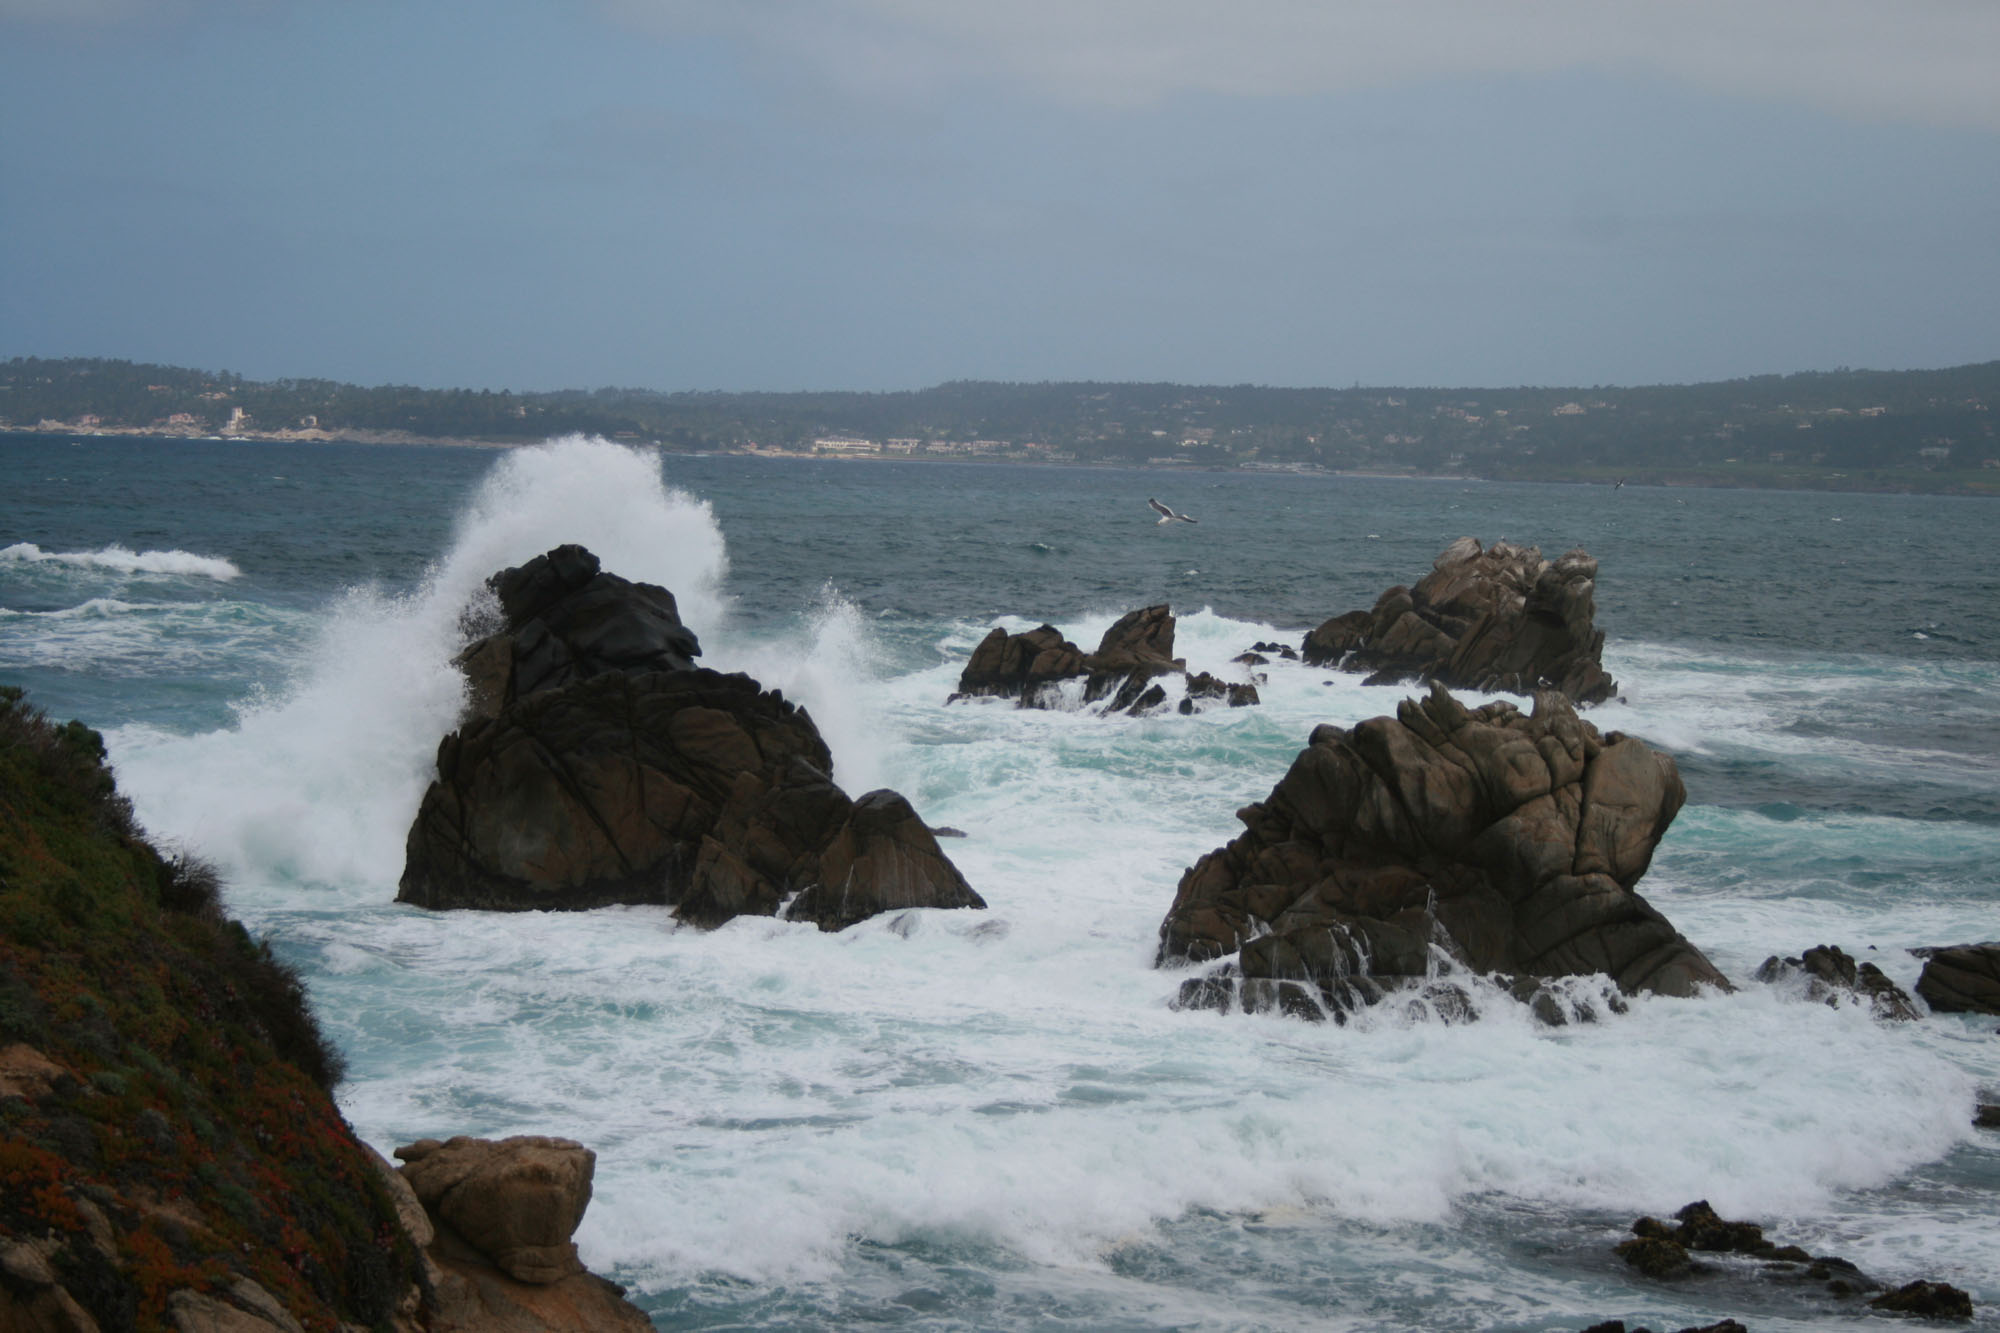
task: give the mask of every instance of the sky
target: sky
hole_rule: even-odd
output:
[[[278,377],[497,389],[899,390],[959,379],[1476,387],[1673,383],[1805,370],[1935,368],[2000,358],[2000,2],[1985,0],[715,0],[0,0],[0,356],[100,356]]]

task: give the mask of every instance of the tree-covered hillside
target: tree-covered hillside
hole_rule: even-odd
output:
[[[654,442],[679,450],[771,449],[910,457],[1005,457],[1067,462],[1395,471],[1494,478],[1916,489],[2000,493],[2000,445],[1991,408],[2000,398],[2000,361],[1934,371],[1830,371],[1687,385],[1574,388],[1287,388],[1158,384],[958,382],[907,392],[673,393],[617,388],[531,393],[355,386],[320,380],[247,381],[233,374],[116,361],[17,359],[0,365],[0,427],[160,433],[526,441],[575,431]]]

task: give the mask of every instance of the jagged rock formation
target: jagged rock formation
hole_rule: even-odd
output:
[[[1470,711],[1435,683],[1429,696],[1348,730],[1321,725],[1269,797],[1238,812],[1246,831],[1187,870],[1160,930],[1159,964],[1202,963],[1236,954],[1236,962],[1182,986],[1182,1003],[1336,1016],[1432,974],[1441,961],[1479,973],[1505,973],[1521,982],[1602,973],[1624,991],[1684,996],[1729,983],[1634,890],[1685,797],[1673,760],[1620,733],[1598,734],[1559,694],[1538,694],[1531,717],[1504,701]]]
[[[1877,1017],[1897,1021],[1915,1020],[1920,1015],[1908,996],[1871,962],[1858,962],[1836,946],[1819,946],[1809,949],[1800,957],[1769,956],[1757,969],[1754,979],[1768,984],[1803,977],[1806,999],[1838,1007],[1844,1003],[1867,1002]]]
[[[1967,1012],[2000,1015],[2000,941],[1917,951],[1927,960],[1916,986],[1917,992],[1935,1012]]]
[[[1023,708],[1054,707],[1060,683],[1083,677],[1085,704],[1108,701],[1103,712],[1143,714],[1164,706],[1168,695],[1159,680],[1177,674],[1188,678],[1179,711],[1192,714],[1203,700],[1220,700],[1235,708],[1260,702],[1254,684],[1225,682],[1205,672],[1188,676],[1185,661],[1174,657],[1175,620],[1166,604],[1130,611],[1107,630],[1095,652],[1086,654],[1049,624],[1015,635],[997,627],[973,650],[950,702],[977,697],[1012,698]]]
[[[1594,627],[1594,582],[1599,564],[1581,548],[1550,562],[1537,549],[1498,542],[1484,550],[1475,538],[1462,537],[1435,558],[1432,571],[1411,587],[1395,586],[1383,593],[1371,611],[1353,611],[1326,621],[1306,635],[1301,655],[1305,663],[1371,673],[1367,684],[1437,681],[1450,687],[1527,695],[1553,689],[1578,704],[1601,702],[1615,694],[1616,685],[1601,666],[1603,634]]]
[[[438,747],[437,772],[410,830],[398,900],[430,908],[581,909],[616,903],[668,904],[683,921],[712,927],[740,914],[785,915],[835,930],[881,911],[913,907],[984,907],[905,799],[885,790],[852,800],[832,782],[832,757],[807,713],[748,677],[693,667],[696,638],[680,624],[668,591],[604,574],[589,551],[569,545],[492,578],[504,624],[460,655],[470,682],[468,716]]]
[[[701,650],[696,635],[680,622],[672,593],[656,585],[638,584],[602,570],[596,557],[580,545],[565,545],[518,567],[501,571],[488,581],[503,624],[461,652],[458,660],[468,679],[468,717],[478,719],[494,717],[510,701],[607,673],[692,670]]]
[[[195,1333],[299,1333],[303,1328],[438,1333],[573,1333],[649,1326],[608,1284],[578,1273],[540,1304],[508,1302],[486,1265],[430,1254],[434,1232],[407,1186],[351,1131],[330,1096],[341,1062],[317,1029],[297,979],[220,911],[214,873],[187,859],[165,860],[139,836],[103,762],[102,738],[77,722],[57,728],[0,686],[0,1329],[76,1333],[139,1328]]]

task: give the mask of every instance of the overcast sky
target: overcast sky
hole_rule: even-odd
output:
[[[520,389],[617,385],[670,389],[916,388],[955,378],[1484,386],[1676,382],[1808,369],[1937,367],[2000,358],[2000,1],[1978,0],[483,0],[0,0],[0,355],[105,356],[282,377]]]

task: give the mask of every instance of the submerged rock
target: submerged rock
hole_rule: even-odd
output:
[[[1754,975],[1759,982],[1774,983],[1802,977],[1806,999],[1838,1007],[1844,1003],[1867,1002],[1877,1017],[1897,1021],[1915,1020],[1920,1014],[1908,996],[1871,962],[1859,963],[1836,946],[1816,946],[1797,958],[1772,956],[1761,964]]]
[[[1910,1314],[1929,1319],[1968,1321],[1974,1317],[1974,1307],[1968,1292],[1946,1283],[1920,1280],[1912,1282],[1869,1301],[1869,1307],[1889,1312]]]
[[[1790,1284],[1823,1283],[1825,1293],[1840,1303],[1870,1292],[1882,1292],[1868,1303],[1869,1308],[1936,1319],[1970,1320],[1975,1311],[1966,1292],[1943,1282],[1915,1281],[1889,1292],[1850,1261],[1831,1255],[1816,1256],[1795,1245],[1778,1246],[1766,1238],[1761,1225],[1721,1219],[1704,1199],[1688,1204],[1677,1213],[1673,1228],[1651,1217],[1640,1217],[1632,1225],[1633,1238],[1619,1243],[1614,1250],[1628,1264],[1649,1278],[1669,1281],[1704,1275],[1712,1278],[1717,1270],[1692,1258],[1695,1253],[1744,1256],[1762,1266],[1751,1270],[1760,1282],[1774,1279]]]
[[[1205,672],[1189,677],[1184,660],[1173,656],[1176,622],[1165,603],[1128,612],[1107,630],[1095,651],[1086,654],[1049,624],[1016,635],[997,627],[973,650],[950,702],[979,697],[1010,698],[1026,709],[1056,707],[1062,683],[1082,678],[1084,703],[1105,705],[1102,711],[1140,715],[1165,705],[1168,696],[1161,679],[1178,675],[1187,679],[1179,712],[1194,713],[1203,701],[1224,700],[1231,708],[1260,702],[1254,684],[1223,682]]]
[[[1246,831],[1187,870],[1160,930],[1158,964],[1201,963],[1237,955],[1232,968],[1184,984],[1181,1003],[1340,1015],[1452,967],[1511,976],[1531,990],[1538,979],[1605,974],[1623,991],[1685,996],[1730,983],[1634,889],[1685,797],[1673,760],[1618,732],[1600,735],[1558,694],[1539,694],[1532,717],[1503,701],[1470,711],[1435,683],[1429,696],[1348,730],[1321,725],[1267,799],[1238,811]]]
[[[984,907],[906,800],[886,790],[852,800],[831,780],[831,755],[807,713],[747,676],[691,666],[699,645],[674,616],[671,593],[597,572],[595,556],[574,546],[557,549],[491,580],[506,622],[463,654],[473,696],[464,724],[439,744],[436,774],[410,830],[398,900],[429,908],[582,909],[617,903],[672,905],[681,919],[706,928],[743,914],[784,915],[834,930],[891,907]]]
[[[1616,685],[1600,665],[1604,634],[1594,627],[1594,583],[1599,563],[1579,547],[1552,562],[1542,558],[1539,549],[1498,542],[1486,549],[1474,538],[1463,536],[1435,558],[1432,571],[1411,587],[1397,586],[1384,591],[1371,611],[1355,610],[1328,620],[1306,635],[1300,654],[1305,663],[1369,673],[1368,685],[1436,681],[1452,687],[1526,695],[1553,689],[1579,704],[1599,703],[1615,694]]]

